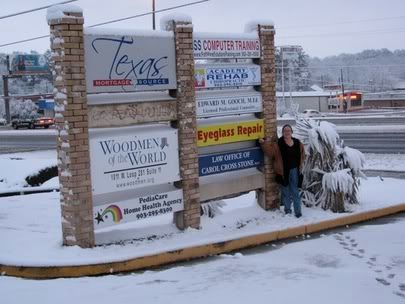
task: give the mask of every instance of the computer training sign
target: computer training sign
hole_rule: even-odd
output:
[[[95,130],[90,130],[90,151],[91,175],[94,195],[115,192],[132,189],[142,188],[148,186],[168,183],[180,180],[178,150],[178,138],[176,130],[165,126],[150,126],[146,127],[132,127],[116,129],[111,129],[107,131]]]
[[[176,89],[175,49],[173,33],[165,32],[151,36],[139,35],[104,35],[92,29],[93,30],[87,30],[84,37],[85,49],[86,85],[89,93],[113,92],[142,91]]]
[[[195,59],[216,58],[260,58],[260,40],[256,37],[245,37],[243,36],[231,38],[221,37],[217,38],[203,35],[204,34],[195,33],[193,39],[193,53]]]
[[[194,71],[195,83],[195,88],[216,88],[233,87],[261,85],[261,74],[259,65],[249,64],[240,65],[209,65],[205,66],[197,65]]]

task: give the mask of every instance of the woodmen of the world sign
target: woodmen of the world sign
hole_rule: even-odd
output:
[[[91,176],[93,187],[93,195],[115,192],[174,182],[180,179],[179,167],[178,148],[177,130],[166,126],[155,125],[151,126],[145,126],[129,127],[117,129],[94,129],[90,131]]]

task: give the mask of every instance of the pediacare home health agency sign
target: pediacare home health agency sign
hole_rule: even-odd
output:
[[[231,65],[196,65],[194,72],[195,84],[195,88],[216,88],[233,87],[261,85],[261,73],[259,65],[249,64]]]
[[[101,34],[109,32],[106,30],[87,29],[84,36],[85,50],[86,84],[89,93],[113,92],[142,91],[176,89],[175,51],[174,37],[172,32],[148,32],[148,36],[140,34],[129,35],[109,34]]]
[[[129,127],[117,129],[106,129],[90,130],[90,145],[91,175],[93,187],[93,195],[115,192],[132,189],[136,189],[154,185],[164,184],[180,180],[178,150],[178,141],[177,130],[166,126],[157,126]]]
[[[257,119],[257,120],[223,124],[219,125],[198,126],[197,135],[197,143],[198,147],[202,147],[207,146],[223,144],[251,140],[255,140],[264,137],[264,123],[263,119]]]
[[[180,189],[167,192],[150,194],[132,198],[129,199],[93,207],[94,219],[94,225],[95,229],[101,228],[148,218],[174,212],[180,211],[184,209],[183,196],[183,191]]]
[[[239,35],[235,37],[223,37],[211,34],[194,33],[193,42],[193,53],[195,59],[216,58],[260,58],[260,42],[256,35]]]
[[[262,97],[260,93],[256,92],[252,92],[238,93],[232,92],[232,94],[224,95],[208,95],[203,93],[207,92],[202,92],[203,94],[197,94],[196,99],[196,111],[197,117],[208,117],[228,115],[249,113],[260,112],[262,111]]]

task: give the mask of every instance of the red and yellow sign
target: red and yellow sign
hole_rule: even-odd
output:
[[[198,139],[198,145],[199,147],[229,143],[242,141],[253,140],[264,137],[264,130],[263,119],[258,119],[258,120],[218,125],[202,126],[198,127],[197,137]]]

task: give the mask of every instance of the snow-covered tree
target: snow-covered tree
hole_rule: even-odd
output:
[[[364,155],[358,150],[347,147],[345,147],[336,130],[336,126],[325,121],[307,120],[297,120],[297,137],[301,139],[305,147],[306,153],[306,161],[303,169],[304,179],[302,189],[302,197],[303,203],[307,206],[320,206],[326,210],[331,210],[334,212],[346,212],[346,204],[358,204],[358,189],[360,182],[359,177],[365,177],[362,171],[365,161]]]
[[[35,103],[30,100],[14,100],[12,99],[10,103],[10,113],[11,117],[16,117],[25,118],[32,117],[37,115],[38,107]]]

